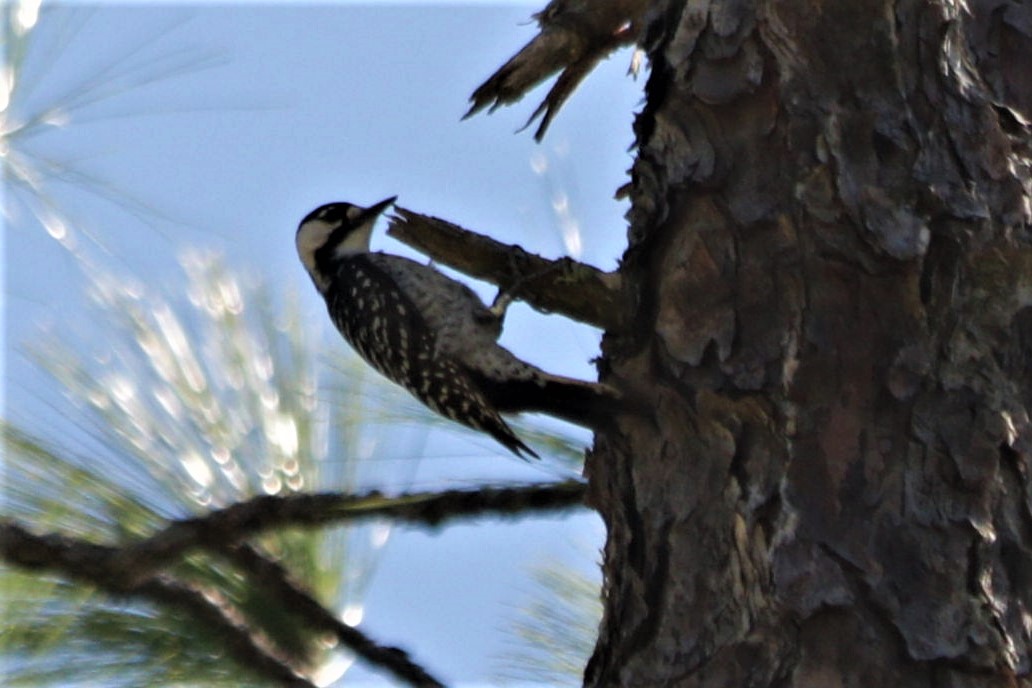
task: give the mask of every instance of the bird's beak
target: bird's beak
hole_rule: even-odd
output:
[[[395,202],[397,196],[393,196],[368,207],[362,214],[362,220],[370,219],[374,219],[384,212],[387,208]]]

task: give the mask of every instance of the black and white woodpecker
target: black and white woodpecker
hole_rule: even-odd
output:
[[[589,427],[596,426],[617,395],[604,385],[553,375],[521,360],[497,343],[509,298],[502,293],[492,308],[487,307],[471,289],[427,265],[398,256],[370,251],[370,237],[377,218],[396,200],[394,196],[366,208],[347,203],[331,203],[315,209],[301,221],[295,238],[299,257],[326,302],[331,319],[343,336],[366,362],[436,412],[468,426],[486,432],[518,456],[538,455],[516,436],[499,414],[526,411],[544,412]]]

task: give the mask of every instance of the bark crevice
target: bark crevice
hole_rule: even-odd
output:
[[[1032,35],[1032,20],[1000,0],[977,2],[968,12],[951,2],[778,3],[659,0],[645,35],[653,70],[646,86],[647,103],[635,123],[639,151],[632,172],[629,248],[621,268],[629,289],[643,304],[632,333],[609,332],[602,346],[617,376],[650,375],[657,393],[655,426],[628,421],[620,445],[635,450],[592,457],[591,474],[632,475],[639,549],[633,567],[625,550],[629,515],[611,519],[604,575],[621,586],[608,590],[606,623],[586,685],[924,685],[975,686],[1031,684],[1032,638],[1027,630],[1032,584],[1032,485],[1030,481],[1032,382],[1032,169],[1026,79],[997,56],[1026,54],[1014,37]],[[612,624],[633,618],[657,620],[648,644],[634,644]],[[650,598],[642,560],[671,562],[661,598]],[[599,495],[599,509],[623,504],[628,485],[610,481]],[[652,603],[664,605],[662,615],[649,616]]]

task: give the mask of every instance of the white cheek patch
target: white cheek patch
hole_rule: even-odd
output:
[[[317,217],[306,222],[300,227],[295,239],[298,255],[304,266],[320,291],[326,291],[330,283],[329,276],[321,273],[316,261],[316,253],[325,247],[334,231],[340,226],[339,222],[329,222]],[[346,237],[331,248],[334,259],[368,252],[371,235],[375,222],[374,218],[349,232]]]
[[[309,272],[314,276],[316,272],[315,257],[315,252],[325,244],[332,231],[333,226],[326,222],[318,219],[307,221],[296,234],[296,246],[299,257]]]
[[[363,225],[352,230],[334,249],[334,256],[339,257],[369,252],[371,234],[375,221],[368,221]]]
[[[328,223],[318,219],[314,219],[305,223],[297,233],[296,238],[296,244],[299,255],[303,258],[307,255],[312,255],[321,247],[325,244],[332,231],[333,227]]]

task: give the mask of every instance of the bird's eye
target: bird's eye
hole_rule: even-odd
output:
[[[361,213],[363,209],[359,207],[351,205],[347,208],[346,213],[348,219],[353,220],[357,218]]]

